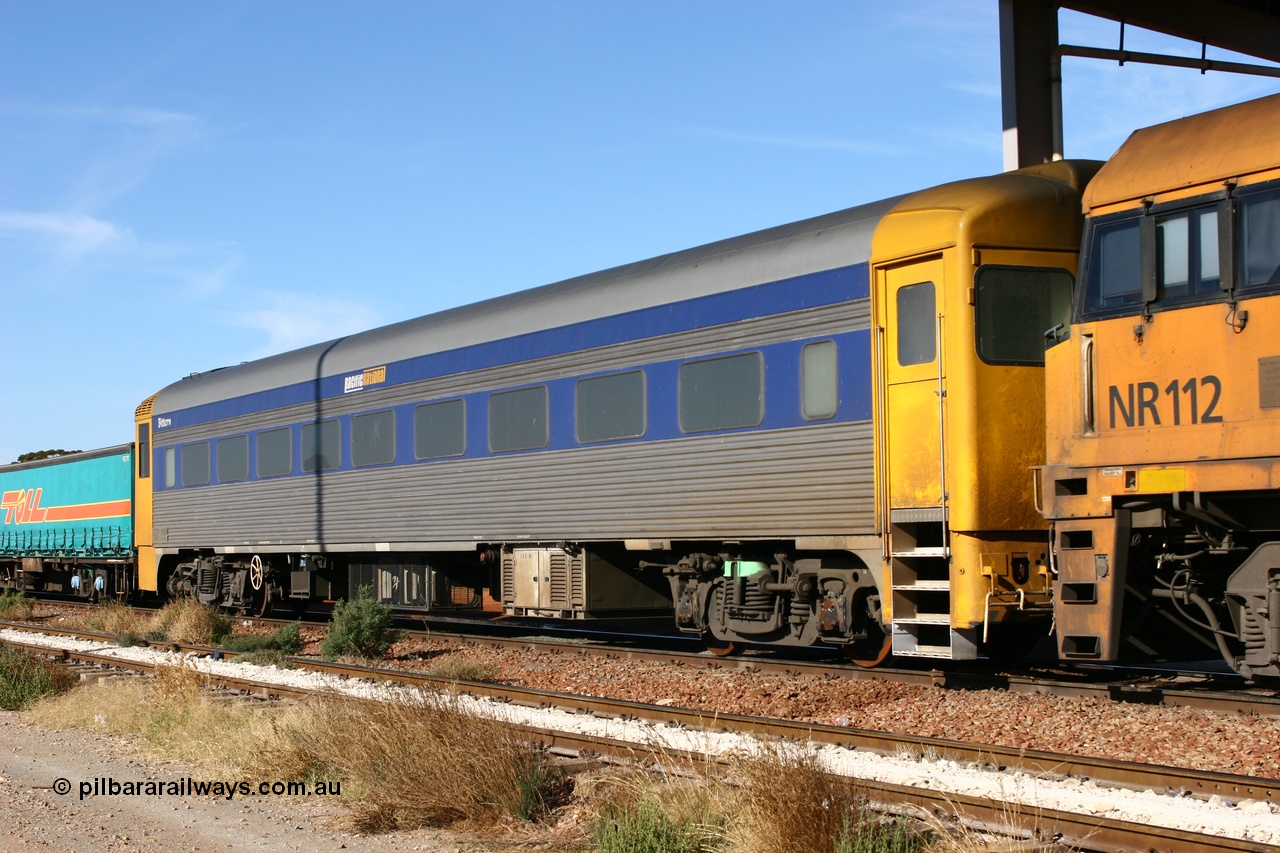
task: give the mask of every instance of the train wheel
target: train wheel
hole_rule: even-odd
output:
[[[867,638],[854,642],[843,647],[845,656],[851,663],[864,668],[871,668],[881,664],[890,656],[892,649],[892,643],[891,636],[887,634],[876,625],[869,629]]]
[[[703,631],[700,636],[707,650],[713,654],[720,657],[734,656],[742,653],[744,649],[742,644],[727,640],[722,640],[717,638],[709,631]]]

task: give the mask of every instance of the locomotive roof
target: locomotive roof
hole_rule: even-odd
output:
[[[166,387],[156,397],[153,414],[160,414],[303,382],[360,371],[371,366],[515,336],[792,277],[868,260],[875,225],[903,197],[895,197],[511,294],[412,319],[262,359],[192,376]]]
[[[1280,166],[1280,147],[1274,138],[1280,123],[1280,94],[1136,130],[1106,163],[1089,185],[1082,200],[1086,212],[1111,205],[1137,201],[1143,197],[1245,176]]]

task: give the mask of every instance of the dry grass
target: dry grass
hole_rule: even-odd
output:
[[[138,736],[146,750],[158,756],[188,761],[211,769],[237,771],[249,765],[258,749],[258,733],[268,729],[259,708],[253,704],[220,702],[205,690],[206,678],[190,667],[158,667],[155,678],[127,678],[95,682],[41,703],[32,711],[33,723],[56,729],[81,728],[112,734]]]
[[[377,702],[327,695],[279,708],[218,700],[204,690],[205,678],[189,667],[162,667],[155,678],[102,682],[40,704],[32,713],[33,722],[56,728],[79,728],[139,736],[149,751],[248,779],[341,781],[350,826],[361,833],[467,823],[478,826],[514,817],[532,820],[569,792],[568,782],[547,772],[539,752],[500,721],[463,714],[453,698],[436,694],[410,694],[401,702]]]
[[[40,656],[5,646],[0,646],[0,710],[20,710],[46,696],[67,692],[76,683],[76,677],[67,667]]]
[[[501,721],[469,715],[460,711],[454,697],[431,693],[411,693],[399,702],[381,702],[335,697],[325,698],[316,712],[326,716],[323,726],[314,720],[282,730],[293,756],[267,756],[271,764],[289,762],[343,778],[354,796],[352,826],[362,832],[495,821],[509,815],[525,819],[537,817],[560,792],[544,766],[540,754]]]
[[[725,827],[735,817],[737,789],[712,773],[689,775],[634,769],[629,771],[615,770],[580,783],[584,799],[589,803],[587,832],[595,853],[708,853],[730,849],[725,846]]]
[[[815,752],[806,745],[771,742],[763,745],[759,754],[735,756],[732,773],[740,783],[741,815],[729,832],[735,847],[760,853],[830,853],[849,813],[860,805],[860,798],[848,782],[823,772]]]
[[[427,674],[436,677],[454,680],[466,681],[489,682],[493,681],[499,670],[498,663],[486,658],[471,658],[460,655],[446,655],[432,662],[427,669]]]
[[[216,645],[230,633],[232,622],[230,617],[216,609],[186,598],[175,600],[154,613],[135,609],[119,602],[109,601],[100,604],[87,615],[68,620],[68,625],[109,634],[121,645],[131,645],[140,639],[181,643]]]
[[[1017,794],[1007,799],[997,826],[990,833],[971,828],[977,822],[967,822],[964,809],[957,806],[953,814],[945,815],[934,813],[926,814],[923,819],[934,839],[930,849],[934,853],[1045,853],[1063,851],[1074,851],[1078,849],[1059,842],[1042,840],[1038,838],[1021,838],[1028,814],[1036,813],[1037,819],[1034,823],[1039,824],[1037,809],[1020,805]],[[1037,827],[1033,834],[1042,835]]]
[[[34,610],[34,601],[19,590],[7,588],[0,592],[0,621],[26,621],[32,618]]]
[[[910,851],[924,848],[923,841],[901,827],[882,823],[866,807],[866,798],[851,780],[827,773],[812,745],[776,741],[764,743],[755,754],[734,756],[731,773],[741,786],[734,805],[736,816],[727,833],[727,840],[734,849],[756,853],[854,853],[858,851]]]
[[[86,616],[69,620],[73,625],[77,623],[85,629],[109,634],[116,637],[130,634],[139,635],[144,633],[150,621],[150,614],[136,610],[123,603],[115,601],[107,601],[98,605]]]
[[[148,632],[149,637],[159,635],[170,642],[212,645],[218,643],[230,633],[232,620],[229,616],[213,608],[188,598],[179,598],[157,611],[151,622]]]

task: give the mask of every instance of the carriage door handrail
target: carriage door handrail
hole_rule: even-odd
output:
[[[939,438],[939,474],[941,494],[942,532],[943,556],[950,559],[949,518],[949,498],[947,486],[946,463],[946,438],[945,405],[946,393],[944,371],[943,327],[944,315],[938,312],[936,316],[935,341],[938,370],[938,388],[936,392],[938,400]]]

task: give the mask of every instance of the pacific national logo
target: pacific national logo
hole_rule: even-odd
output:
[[[369,386],[386,383],[386,365],[368,369],[361,373],[344,377],[344,393],[359,391]]]

